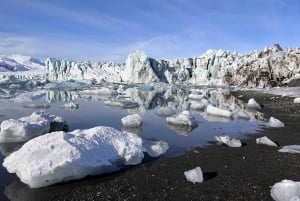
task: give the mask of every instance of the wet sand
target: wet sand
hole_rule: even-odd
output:
[[[262,132],[255,136],[251,134],[248,139],[241,141],[246,145],[240,148],[231,148],[220,145],[211,145],[204,148],[197,148],[192,151],[180,156],[165,158],[160,158],[154,161],[139,165],[117,173],[88,178],[83,180],[60,184],[44,188],[32,190],[20,182],[16,182],[7,187],[5,193],[9,199],[14,200],[147,200],[151,201],[160,200],[272,200],[270,193],[270,187],[283,179],[288,179],[300,181],[300,155],[277,152],[278,148],[270,147],[263,145],[257,145],[254,137],[267,136],[281,146],[295,144],[300,144],[300,104],[297,105],[293,103],[293,98],[277,96],[248,91],[241,92],[234,92],[235,96],[243,95],[242,100],[247,101],[252,97],[265,106],[260,111],[264,113],[266,118],[273,116],[277,118],[286,124],[286,128],[265,128]],[[194,184],[186,181],[183,172],[196,167],[200,166],[204,173],[204,182],[200,184]],[[63,190],[57,191],[63,187],[64,186]]]

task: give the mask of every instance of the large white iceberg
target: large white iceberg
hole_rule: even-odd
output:
[[[59,116],[52,115],[42,110],[37,112],[33,112],[30,116],[23,117],[19,119],[13,119],[5,120],[1,123],[0,128],[0,142],[4,143],[9,142],[23,142],[40,135],[54,131],[67,130],[68,126],[66,122]]]
[[[20,180],[33,188],[47,186],[56,183],[82,178],[88,175],[94,175],[116,171],[120,169],[123,165],[133,165],[138,164],[143,160],[145,152],[154,157],[161,155],[168,149],[168,143],[161,141],[147,141],[134,134],[119,131],[113,128],[100,126],[84,130],[75,130],[71,132],[54,132],[33,139],[24,144],[21,148],[4,159],[3,165],[9,173],[16,173]]]
[[[295,182],[291,180],[283,180],[280,182],[276,183],[272,186],[271,193],[271,197],[276,201],[299,201],[300,199],[300,182]]]
[[[121,121],[123,126],[128,127],[139,127],[141,126],[143,122],[141,117],[139,116],[141,115],[135,114],[131,114],[133,115],[128,115],[122,118]]]

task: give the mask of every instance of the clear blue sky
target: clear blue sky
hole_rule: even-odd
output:
[[[84,0],[0,0],[0,54],[22,53],[21,54],[43,57],[55,57],[75,59],[111,60],[124,61],[129,53],[138,49],[143,50],[151,57],[160,58],[170,58],[198,56],[208,49],[220,49],[245,52],[278,43],[283,47],[292,46],[300,46],[300,0],[294,0]]]

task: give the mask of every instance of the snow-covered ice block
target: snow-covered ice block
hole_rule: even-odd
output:
[[[293,102],[293,103],[298,104],[300,103],[300,97],[298,97],[294,99]]]
[[[176,125],[187,126],[196,126],[198,125],[195,119],[189,111],[184,111],[180,113],[173,116],[170,116],[166,118],[167,123]]]
[[[141,117],[139,117],[141,116],[137,114],[133,114],[131,115],[127,115],[127,116],[122,118],[121,121],[123,126],[128,127],[139,127],[141,126],[143,122]]]
[[[203,175],[202,171],[200,167],[197,167],[195,168],[184,172],[185,178],[186,176],[187,181],[194,183],[202,183],[203,181]]]
[[[258,104],[254,98],[252,98],[248,100],[247,107],[253,109],[260,109],[261,107],[259,103]]]
[[[274,184],[271,189],[271,197],[276,201],[299,201],[300,199],[300,182],[296,182],[291,180],[281,180],[283,181]]]
[[[211,105],[208,105],[207,108],[206,113],[207,111],[207,114],[218,116],[226,117],[231,118],[233,115],[233,113],[227,110],[218,108]]]
[[[232,140],[229,136],[215,136],[215,138],[219,143],[224,144],[230,147],[241,147],[242,145],[241,141],[233,138]]]
[[[72,102],[68,102],[70,103],[66,103],[62,106],[66,109],[74,110],[79,108],[79,104]]]
[[[96,175],[116,171],[120,169],[123,165],[133,165],[138,164],[143,160],[144,156],[143,152],[147,152],[151,156],[158,156],[164,153],[168,148],[167,142],[157,141],[159,142],[143,140],[138,135],[120,131],[110,127],[99,127],[82,130],[75,130],[71,132],[53,132],[33,139],[24,144],[18,151],[14,152],[4,159],[3,165],[9,173],[16,173],[20,180],[33,188],[47,186],[56,183],[82,178],[88,175]]]
[[[258,138],[256,140],[257,145],[258,144],[262,144],[270,146],[278,147],[278,145],[266,136]]]
[[[285,127],[284,123],[283,123],[279,120],[273,117],[270,117],[269,121],[267,123],[266,121],[266,126],[271,127],[277,128],[284,127]]]
[[[157,109],[155,113],[160,116],[165,117],[170,116],[175,114],[175,112],[172,108],[164,107],[159,107],[161,108]]]
[[[40,110],[42,111],[34,112],[29,116],[20,118],[21,119],[13,119],[5,120],[1,123],[0,128],[0,142],[6,143],[7,142],[23,142],[40,135],[54,131],[67,130],[68,126],[66,122],[60,116],[51,115],[47,112]]]
[[[104,102],[105,106],[107,106],[113,108],[128,109],[136,108],[140,106],[139,105],[137,102],[127,101],[106,101]]]
[[[281,152],[294,153],[300,153],[300,145],[286,145],[288,146],[283,146],[282,148],[277,151]]]

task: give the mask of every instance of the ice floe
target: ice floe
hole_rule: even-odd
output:
[[[242,145],[241,141],[233,138],[232,140],[229,136],[215,136],[215,138],[220,144],[224,144],[230,147],[241,147]]]
[[[212,115],[226,117],[231,118],[233,115],[233,113],[227,110],[218,108],[211,105],[208,105],[206,110],[207,114]]]
[[[140,115],[138,114],[131,114],[133,115],[128,115],[122,118],[121,121],[123,126],[126,127],[140,127],[142,125],[143,121]]]
[[[186,176],[187,181],[194,183],[202,183],[203,181],[203,173],[200,167],[197,167],[195,168],[184,172],[185,178]]]
[[[283,146],[282,148],[277,151],[281,152],[294,153],[300,153],[300,145],[286,145],[288,146]]]
[[[172,108],[166,107],[162,107],[158,108],[155,112],[158,116],[166,117],[174,115],[176,113]]]
[[[175,125],[186,126],[196,126],[198,125],[195,119],[189,111],[184,111],[182,112],[172,116],[167,117],[166,119],[167,123]]]
[[[278,147],[278,145],[266,136],[258,138],[256,140],[257,145],[258,144],[262,144],[270,146]]]
[[[271,189],[271,197],[276,201],[299,201],[300,199],[300,182],[296,182],[291,180],[286,180],[286,179],[274,184]]]
[[[29,116],[23,117],[19,119],[13,119],[5,120],[1,123],[0,128],[0,142],[23,142],[40,135],[54,131],[64,130],[68,130],[68,125],[61,117],[49,114],[50,113],[40,110],[42,111],[34,112]]]
[[[293,102],[293,103],[298,104],[300,103],[300,97],[298,97],[294,99]]]
[[[33,188],[47,186],[56,183],[82,178],[88,175],[96,175],[110,172],[117,171],[125,165],[133,165],[138,164],[143,160],[144,156],[143,152],[147,152],[151,156],[158,156],[164,153],[168,148],[168,143],[160,141],[150,141],[144,140],[137,135],[119,131],[113,128],[100,126],[84,130],[75,130],[71,132],[62,132],[64,131],[50,133],[33,139],[24,144],[18,151],[14,152],[4,159],[3,165],[9,173],[16,173],[20,180]]]
[[[62,106],[66,109],[73,110],[75,110],[79,108],[79,104],[72,102],[68,102],[70,103],[66,103]]]

